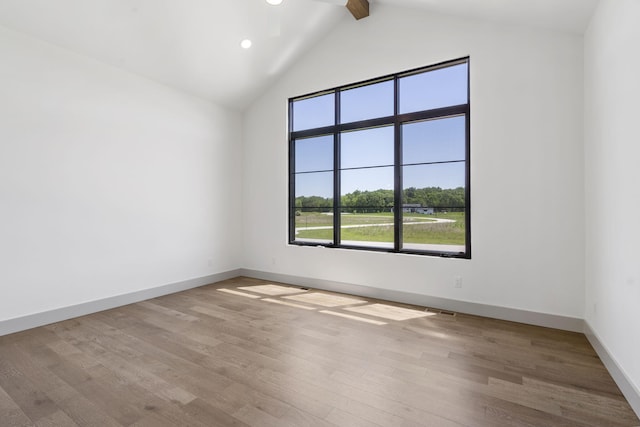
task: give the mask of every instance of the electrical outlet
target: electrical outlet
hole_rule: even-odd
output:
[[[455,276],[454,287],[457,288],[462,288],[463,284],[463,280],[461,276],[457,276],[456,278]]]

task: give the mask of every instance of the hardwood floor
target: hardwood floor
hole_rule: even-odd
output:
[[[583,335],[472,316],[425,312],[423,308],[280,285],[247,278],[239,278],[11,335],[0,337],[0,426],[350,426],[473,426],[637,426],[639,421]]]

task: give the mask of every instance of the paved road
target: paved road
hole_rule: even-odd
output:
[[[403,225],[428,224],[443,223],[452,223],[457,221],[451,219],[437,218],[430,218],[430,221],[419,221],[403,222]],[[341,226],[341,229],[348,228],[371,227],[388,226],[392,226],[394,223],[381,223],[377,224],[366,224],[344,225]],[[317,230],[333,229],[333,226],[316,226],[312,227],[304,227],[296,228],[296,234],[298,231]]]

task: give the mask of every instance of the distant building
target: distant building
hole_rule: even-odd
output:
[[[403,204],[403,212],[406,213],[418,213],[422,214],[433,215],[435,212],[434,208],[432,208],[422,207],[421,204]]]
[[[416,211],[416,209],[420,209],[422,208],[421,204],[403,204],[403,212],[406,213],[415,213]]]

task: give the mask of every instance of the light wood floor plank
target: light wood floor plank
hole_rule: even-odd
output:
[[[321,291],[309,290],[248,278],[234,279],[70,320],[0,338],[0,426],[103,426],[107,427],[220,426],[244,426],[491,427],[623,427],[640,426],[640,422],[583,335],[473,316],[439,314],[417,317],[425,308]],[[353,308],[380,305],[385,303],[384,312]],[[348,316],[354,315],[378,322],[370,324]],[[338,316],[325,315],[328,305]],[[253,299],[233,292],[252,293]]]

